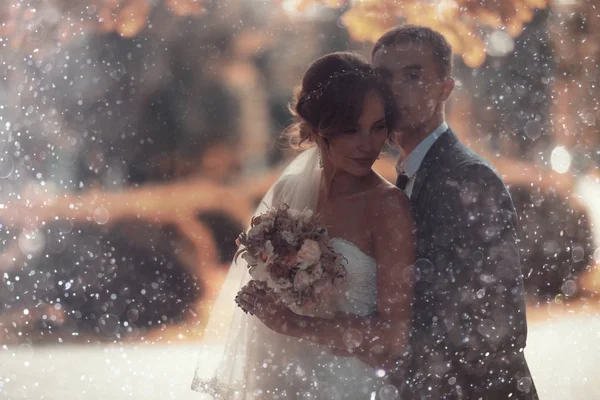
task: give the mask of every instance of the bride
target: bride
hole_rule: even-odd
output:
[[[369,64],[353,53],[341,52],[327,55],[315,61],[306,71],[292,108],[296,123],[292,129],[297,145],[312,145],[293,161],[267,194],[256,214],[283,202],[296,209],[310,208],[321,216],[321,223],[327,227],[334,249],[346,258],[347,285],[334,300],[334,317],[320,317],[295,314],[287,308],[276,305],[266,293],[244,286],[250,279],[243,259],[233,264],[215,304],[205,332],[203,348],[192,388],[211,399],[397,399],[398,389],[393,384],[392,375],[399,373],[408,333],[411,309],[414,253],[414,225],[406,195],[371,169],[392,132],[397,116],[392,91],[376,75]]]

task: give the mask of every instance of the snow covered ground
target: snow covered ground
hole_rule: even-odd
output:
[[[139,399],[152,400],[175,399],[179,400],[198,399],[197,395],[188,388],[197,362],[197,345],[188,342],[183,344],[136,345],[114,346],[56,346],[35,348],[21,347],[0,351],[0,399],[21,400],[55,399],[60,400],[101,400]],[[526,352],[528,361],[542,400],[596,400],[600,398],[600,316],[570,315],[563,314],[553,319],[536,322],[530,325],[529,345]]]

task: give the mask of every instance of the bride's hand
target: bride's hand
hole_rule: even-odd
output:
[[[275,302],[271,295],[250,283],[242,288],[236,297],[236,302],[240,308],[261,320],[268,328],[278,333],[285,333],[286,329],[286,323],[292,314],[288,308]]]

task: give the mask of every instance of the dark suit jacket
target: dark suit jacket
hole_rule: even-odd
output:
[[[527,332],[523,279],[516,239],[517,215],[510,195],[502,180],[488,163],[465,147],[449,129],[434,144],[425,157],[418,172],[411,196],[411,204],[417,227],[417,259],[415,267],[415,294],[409,356],[401,361],[403,373],[399,383],[403,399],[537,399],[537,393],[524,357]]]

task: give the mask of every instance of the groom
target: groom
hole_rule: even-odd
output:
[[[451,77],[452,50],[442,35],[428,28],[406,25],[387,32],[375,44],[372,50],[372,64],[392,85],[396,95],[401,122],[397,128],[397,138],[403,155],[397,165],[397,186],[409,196],[417,226],[417,261],[415,265],[415,290],[409,358],[398,361],[402,371],[396,383],[401,392],[401,399],[537,399],[537,393],[524,357],[527,331],[523,279],[516,240],[517,215],[506,186],[489,164],[464,146],[445,122],[444,104],[454,88],[454,81]]]

